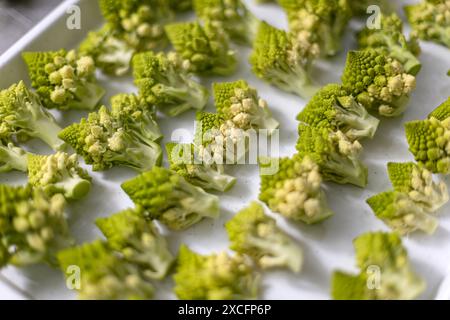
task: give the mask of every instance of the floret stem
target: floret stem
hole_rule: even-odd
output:
[[[221,192],[225,192],[229,190],[233,187],[236,182],[236,178],[219,172],[206,166],[203,168],[199,168],[196,172],[196,177],[194,178],[195,182],[194,184],[203,188],[204,189],[213,189]]]
[[[333,173],[331,174],[323,172],[324,178],[333,178],[329,180],[337,182],[341,184],[345,184],[349,183],[359,187],[363,188],[367,185],[368,181],[368,169],[361,165],[358,161],[354,161],[346,157],[338,156],[334,152],[326,162],[325,167]]]
[[[202,110],[206,104],[208,98],[208,94],[205,94],[205,89],[200,85],[190,81],[189,85],[181,89],[174,87],[162,85],[163,84],[158,85],[158,91],[162,91],[166,95],[173,96],[175,99],[175,101],[187,101],[184,103],[179,103],[166,109],[162,108],[161,107],[161,111],[171,116],[176,116],[195,107],[198,110]]]
[[[160,166],[162,159],[162,151],[158,143],[150,141],[143,143],[135,141],[128,145],[126,152],[115,157],[113,155],[113,159],[119,162],[123,163],[123,165],[130,167],[141,172],[149,171],[155,166]]]
[[[101,99],[102,99],[106,92],[101,86],[96,83],[83,82],[82,85],[78,86],[73,92],[77,99],[71,102],[70,102],[67,108],[71,109],[80,110],[91,110],[95,108],[99,103]]]
[[[389,55],[393,57],[395,59],[402,63],[404,70],[409,74],[414,75],[414,76],[418,74],[421,69],[422,65],[418,58],[411,52],[402,48],[398,46],[393,47],[395,48],[390,47],[389,50]]]
[[[270,77],[275,85],[284,91],[296,94],[304,98],[309,98],[313,96],[320,88],[312,83],[312,81],[306,71],[301,67],[297,66],[294,70],[287,68],[286,67],[284,71],[280,71],[275,69],[269,70],[266,78]]]
[[[249,11],[248,12],[245,19],[244,18],[245,24],[245,31],[243,35],[240,35],[245,38],[245,43],[251,45],[254,41],[257,35],[261,21],[254,14]]]
[[[55,122],[51,120],[46,117],[42,117],[34,122],[35,123],[30,123],[30,127],[32,130],[32,132],[26,132],[31,136],[40,139],[48,145],[55,151],[63,150],[65,146],[65,142],[58,138],[58,134],[63,130]]]
[[[5,163],[2,165],[0,165],[0,173],[3,173],[15,170],[23,172],[27,172],[27,156],[26,152],[19,148],[12,145],[4,146],[0,141],[0,164]]]
[[[367,111],[365,116],[361,115],[348,114],[348,112],[345,114],[340,112],[337,116],[337,120],[341,121],[346,124],[352,129],[346,130],[346,135],[350,140],[355,140],[359,139],[363,137],[373,138],[377,130],[380,120],[373,116],[371,116]]]
[[[63,194],[66,199],[70,199],[77,200],[83,198],[90,191],[91,185],[91,181],[87,180],[80,177],[72,177],[64,179],[63,181],[54,184],[50,186],[50,188],[59,191],[63,190],[65,194]]]

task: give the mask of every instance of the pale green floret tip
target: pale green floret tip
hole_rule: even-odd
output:
[[[251,264],[245,257],[238,255],[230,256],[225,252],[203,256],[192,251],[187,246],[182,245],[179,252],[178,261],[178,266],[174,276],[175,284],[174,290],[178,298],[184,300],[240,300],[257,299],[259,288],[259,275],[254,272]]]
[[[230,248],[240,254],[244,254],[250,256],[262,269],[279,268],[287,268],[296,273],[300,272],[303,262],[303,252],[300,246],[279,228],[276,226],[276,221],[265,214],[262,206],[256,202],[252,202],[249,206],[240,211],[229,221],[225,225],[231,243]]]
[[[22,148],[16,147],[13,143],[9,142],[10,143],[3,143],[0,139],[0,173],[4,173],[12,171],[16,171],[27,172],[27,154]]]

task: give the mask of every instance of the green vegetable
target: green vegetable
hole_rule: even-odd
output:
[[[329,84],[323,88],[314,96],[303,110],[296,118],[301,122],[316,128],[327,128],[333,131],[341,131],[351,140],[356,140],[364,138],[373,138],[377,130],[379,124],[379,120],[368,113],[364,106],[357,102],[353,96],[347,93],[340,85],[334,84]]]
[[[362,188],[366,186],[368,181],[368,168],[360,161],[360,154],[362,150],[362,146],[357,140],[352,142],[340,131],[334,132],[324,128],[315,128],[301,124],[299,127],[299,139],[297,143],[297,148],[300,157],[309,156],[319,167],[320,172],[324,179],[328,181],[332,181],[341,184],[345,184],[349,183]]]
[[[251,264],[243,257],[238,255],[231,257],[224,252],[207,256],[203,256],[192,251],[183,244],[180,249],[176,274],[174,275],[175,285],[174,290],[179,299],[186,300],[227,300],[256,299],[258,294],[259,286],[259,276],[253,272]]]
[[[139,88],[140,94],[149,104],[157,106],[161,111],[171,116],[176,116],[191,109],[198,110],[202,110],[207,104],[209,97],[208,90],[203,86],[195,81],[189,73],[188,69],[190,64],[188,60],[183,61],[177,54],[173,53],[166,54],[162,53],[156,54],[152,52],[147,52],[136,55],[133,59],[133,65],[135,84]]]
[[[190,71],[198,74],[207,75],[211,75],[228,76],[232,74],[236,71],[237,63],[235,52],[230,49],[227,36],[218,28],[211,23],[207,21],[203,27],[197,22],[173,23],[166,26],[166,32],[174,48],[180,55],[182,59],[190,62],[189,67]]]
[[[33,88],[35,88],[43,103],[46,108],[55,108],[63,110],[73,109],[86,110],[93,110],[99,103],[102,98],[105,94],[105,90],[98,85],[95,75],[96,67],[93,58],[89,56],[81,56],[73,50],[68,52],[63,49],[58,51],[38,52],[24,52],[22,56],[27,65]]]
[[[374,5],[379,7],[380,8],[382,13],[388,14],[395,10],[392,4],[395,1],[383,0],[347,0],[354,16],[363,16],[368,15],[366,16],[372,15],[375,13],[372,11],[369,12],[367,11],[369,7]]]
[[[410,95],[416,86],[416,80],[414,76],[406,73],[401,63],[384,54],[379,50],[371,49],[367,49],[362,51],[350,51],[342,78],[344,89],[356,97],[356,100],[368,109],[386,117],[395,117],[400,115],[406,110],[409,100]]]
[[[303,262],[303,252],[300,246],[293,241],[290,237],[277,227],[276,221],[265,214],[262,206],[256,202],[252,202],[249,206],[243,209],[239,212],[229,221],[225,225],[231,243],[230,248],[240,254],[244,254],[250,256],[258,265],[264,269],[281,267],[285,267],[296,273],[300,272]]]
[[[217,196],[206,193],[204,190],[189,183],[183,177],[168,169],[155,167],[150,171],[146,172],[122,184],[122,188],[128,195],[135,204],[145,210],[145,215],[150,219],[155,219],[160,221],[171,229],[176,230],[181,230],[186,229],[206,217],[215,218],[219,217],[219,200]]]
[[[361,235],[353,241],[356,253],[357,265],[361,272],[357,275],[353,275],[338,271],[333,274],[332,283],[332,298],[339,300],[409,300],[417,298],[425,289],[425,283],[419,276],[415,274],[409,262],[407,252],[402,245],[401,237],[394,233],[373,232]]]
[[[4,173],[9,172],[15,170],[25,172],[27,171],[27,153],[21,148],[16,146],[11,142],[3,143],[0,139],[0,173]]]
[[[176,12],[183,12],[191,10],[193,6],[193,0],[168,0],[171,8],[173,10]]]
[[[297,156],[290,158],[271,159],[272,163],[277,162],[278,166],[277,173],[264,175],[261,170],[261,182],[259,199],[268,205],[272,211],[277,212],[290,219],[308,224],[318,223],[330,217],[333,213],[327,204],[326,197],[322,187],[322,178],[317,164],[306,154],[302,160]],[[261,161],[261,169],[264,167]]]
[[[450,118],[450,96],[449,98],[434,110],[428,117],[429,118],[434,118],[438,120],[443,121],[449,118]]]
[[[319,54],[310,43],[303,41],[293,36],[264,22],[261,23],[255,40],[253,46],[253,51],[250,57],[250,64],[255,75],[261,79],[287,92],[295,93],[301,97],[307,98],[312,96],[318,89],[312,82],[309,72],[312,62]]]
[[[100,218],[96,220],[96,224],[105,236],[108,244],[111,248],[120,253],[125,261],[138,267],[144,277],[148,279],[163,279],[168,273],[175,259],[168,249],[168,245],[166,240],[159,232],[155,225],[152,221],[147,221],[138,210],[127,209],[107,218]]]

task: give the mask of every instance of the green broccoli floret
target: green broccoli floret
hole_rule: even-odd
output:
[[[42,188],[48,195],[61,194],[67,199],[75,200],[83,198],[90,190],[91,186],[91,179],[86,170],[83,169],[79,166],[77,154],[69,155],[63,152],[58,152],[55,154],[47,156],[42,155],[28,154],[27,159],[29,183],[35,187]]]
[[[417,41],[417,38],[413,37],[408,41],[403,33],[403,22],[397,14],[394,13],[390,15],[381,15],[381,28],[364,28],[358,35],[358,44],[361,49],[371,48],[375,49],[379,49],[386,55],[400,62],[407,74],[417,75],[421,69],[421,63],[416,56],[420,53],[420,47]]]
[[[231,120],[237,128],[244,130],[252,129],[266,129],[270,131],[279,128],[279,122],[274,119],[266,101],[260,98],[256,89],[250,87],[245,80],[240,80],[234,82],[214,83],[213,87],[215,103],[218,113],[224,115],[225,120]]]
[[[300,272],[303,262],[303,252],[301,247],[296,243],[276,225],[276,221],[265,214],[262,206],[256,202],[252,202],[249,206],[243,209],[234,216],[225,226],[231,243],[230,248],[240,254],[244,254],[250,256],[258,265],[264,269],[269,268],[285,267],[297,273]]]
[[[168,44],[167,37],[164,31],[164,25],[173,20],[174,15],[167,0],[99,0],[100,9],[107,23],[110,27],[118,32],[119,36],[125,40],[128,44],[138,52],[161,49],[165,48]]]
[[[192,251],[187,246],[182,245],[179,252],[177,270],[174,276],[175,284],[174,290],[179,299],[186,300],[233,300],[256,299],[259,291],[259,275],[254,273],[250,262],[240,255],[230,256],[225,252],[214,254],[207,256],[203,256]]]
[[[43,107],[40,100],[37,95],[29,90],[25,85],[23,81],[16,83],[7,89],[0,91],[0,140],[4,140],[9,141],[14,138],[21,140],[31,137],[40,139],[50,146],[53,150],[58,150],[64,148],[64,142],[58,138],[58,134],[61,130],[53,116]]]
[[[429,170],[434,173],[450,174],[450,118],[440,121],[432,116],[430,119],[410,122],[405,124],[405,130],[410,152],[414,155],[416,161],[420,164],[424,166]]]
[[[409,262],[407,252],[402,245],[401,237],[394,233],[373,232],[363,234],[354,240],[358,268],[362,271],[357,275],[352,275],[337,271],[333,274],[332,285],[332,295],[334,299],[341,300],[409,300],[414,299],[420,295],[425,289],[425,283],[419,276],[415,274]],[[379,270],[379,274],[374,273]]]
[[[117,165],[127,166],[139,171],[145,171],[149,170],[156,165],[160,165],[162,158],[162,151],[159,144],[150,139],[140,139],[144,132],[139,130],[140,125],[145,128],[146,124],[139,121],[133,125],[133,115],[118,116],[112,113],[103,105],[98,112],[90,113],[87,119],[83,118],[80,123],[76,123],[71,125],[60,132],[59,137],[65,141],[73,147],[79,155],[83,157],[86,163],[92,165],[94,171],[100,171],[105,170]]]
[[[276,28],[264,22],[261,22],[253,47],[253,51],[250,57],[250,64],[255,75],[261,79],[287,92],[295,93],[301,97],[307,98],[312,96],[318,89],[312,82],[309,72],[312,62],[318,55],[318,51],[312,44],[307,41],[300,40],[282,30]]]
[[[236,182],[236,178],[224,173],[224,165],[214,163],[208,164],[204,163],[198,155],[197,148],[192,144],[167,143],[166,148],[170,165],[170,169],[186,179],[189,183],[207,190],[215,190],[221,192],[225,192],[231,189]]]
[[[88,56],[81,56],[73,50],[68,52],[63,49],[58,51],[40,52],[24,52],[22,55],[27,65],[33,88],[35,88],[43,103],[46,108],[55,108],[63,110],[73,109],[86,110],[93,110],[99,103],[102,98],[105,94],[105,90],[98,85],[95,75],[95,63],[92,57]]]
[[[416,86],[416,78],[412,75],[406,73],[400,62],[384,54],[379,50],[371,49],[367,49],[362,51],[350,51],[342,78],[344,89],[356,97],[357,101],[363,105],[369,110],[386,117],[395,117],[401,115],[406,109],[409,101],[410,95]]]
[[[227,36],[218,28],[211,23],[207,21],[203,27],[197,22],[187,22],[183,23],[176,23],[165,26],[166,32],[173,46],[182,59],[189,61],[189,70],[195,73],[199,74],[224,76],[228,76],[232,74],[236,71],[237,63],[236,55],[234,51],[230,49]]]
[[[120,35],[120,34],[109,25],[105,24],[101,29],[95,31],[89,32],[85,40],[80,44],[79,49],[80,54],[86,56],[91,56],[94,60],[97,67],[107,74],[115,76],[122,76],[128,73],[130,69],[131,60],[136,50],[128,44]]]
[[[148,279],[163,279],[168,273],[175,259],[169,250],[166,239],[161,235],[153,222],[146,220],[138,210],[128,209],[106,218],[100,218],[96,220],[96,224],[105,236],[110,247],[123,255],[123,259],[129,263],[139,267],[144,277]]]
[[[372,138],[375,134],[379,124],[379,120],[373,116],[369,114],[367,110],[359,103],[355,99],[355,98],[339,85],[335,84],[329,84],[323,88],[314,96],[303,110],[296,118],[301,122],[317,128],[327,128],[333,131],[341,131],[351,140],[358,140],[364,138]]]
[[[193,0],[168,0],[170,5],[170,7],[173,11],[178,12],[183,12],[191,10],[193,6]]]
[[[173,171],[165,168],[155,167],[150,171],[146,172],[122,184],[122,188],[136,205],[144,209],[147,217],[151,219],[155,219],[160,221],[171,229],[176,230],[181,230],[186,229],[206,217],[215,218],[219,217],[219,197],[207,193],[201,188],[193,185],[187,182],[184,178]]]
[[[290,158],[271,159],[278,163],[278,171],[271,175],[263,175],[261,169],[261,181],[259,199],[268,205],[271,210],[279,213],[286,217],[295,221],[301,221],[308,224],[318,223],[334,215],[327,203],[325,194],[322,188],[322,178],[317,164],[307,155],[302,159],[297,156]],[[260,165],[262,169],[264,165],[261,160]],[[263,163],[269,163],[267,160]]]
[[[223,30],[228,34],[230,38],[238,43],[250,45],[252,44],[257,33],[259,25],[261,22],[246,6],[241,0],[193,0],[194,9],[197,15],[201,20],[210,22],[215,26]]]
[[[432,173],[425,168],[412,162],[402,163],[389,162],[388,165],[388,170],[389,176],[395,190],[407,194],[415,202],[422,207],[428,212],[435,212],[449,201],[449,197],[447,185],[442,181],[436,183],[433,179]]]
[[[443,45],[450,48],[450,0],[425,0],[417,4],[405,6],[406,15],[413,30],[413,34],[423,40],[429,40]]]
[[[56,265],[56,255],[58,251],[69,246],[73,243],[72,239],[69,234],[67,222],[64,210],[65,206],[65,199],[60,193],[49,198],[42,189],[32,189],[31,186],[21,187],[16,187],[0,185],[0,242],[4,248],[8,253],[8,263],[17,266],[24,266],[44,262],[52,265]]]
[[[388,226],[402,235],[405,235],[415,231],[420,230],[429,234],[433,234],[439,224],[436,218],[430,215],[419,205],[405,193],[394,191],[388,191],[376,195],[368,199],[367,202],[377,217],[383,221]]]
[[[299,39],[302,39],[315,44],[317,49],[325,56],[335,56],[341,48],[341,41],[345,31],[352,16],[352,12],[347,0],[278,0],[279,3],[287,13],[290,31]]]
[[[139,272],[138,267],[127,262],[119,256],[104,242],[97,240],[96,241],[62,251],[58,254],[58,258],[61,269],[65,275],[71,275],[70,271],[73,266],[79,267],[80,275],[80,285],[78,291],[78,298],[86,300],[123,300],[127,299],[136,300],[138,299],[143,300],[151,299],[154,292],[154,288]]]
[[[198,110],[202,110],[206,105],[209,98],[209,94],[207,89],[193,79],[188,70],[190,63],[188,60],[183,61],[178,54],[174,53],[165,54],[163,53],[156,54],[152,52],[147,52],[136,55],[133,59],[133,63],[134,81],[140,92],[140,95],[144,97],[149,104],[157,106],[161,111],[171,116],[176,116],[191,109]]]
[[[368,182],[368,169],[360,159],[360,154],[362,150],[362,146],[357,140],[352,142],[341,131],[333,132],[326,128],[314,128],[310,126],[301,124],[299,127],[299,139],[296,146],[300,157],[309,156],[319,167],[320,172],[324,179],[328,181],[332,181],[341,184],[345,184],[349,183],[362,188],[366,186]]]
[[[11,142],[3,143],[0,139],[0,173],[4,173],[16,170],[16,171],[27,172],[27,153],[21,148],[16,146]]]
[[[396,1],[382,0],[347,0],[351,9],[353,15],[356,16],[372,15],[375,12],[372,12],[368,13],[367,10],[369,7],[374,5],[379,7],[382,11],[382,13],[387,14],[388,14],[395,10],[392,4]]]
[[[434,118],[438,120],[443,121],[449,118],[450,118],[450,96],[449,98],[434,110],[428,117],[429,118]]]

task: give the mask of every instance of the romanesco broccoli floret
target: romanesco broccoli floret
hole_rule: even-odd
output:
[[[4,173],[16,170],[16,171],[27,172],[27,153],[21,148],[16,146],[11,142],[5,142],[5,143],[0,140],[0,173]]]
[[[106,218],[100,218],[96,220],[96,224],[105,236],[108,244],[112,249],[120,253],[125,261],[138,267],[143,276],[148,279],[163,279],[168,273],[175,259],[169,250],[166,239],[160,234],[154,222],[146,220],[138,210],[128,209]]]
[[[301,124],[299,127],[299,139],[296,147],[300,157],[309,156],[319,167],[320,172],[324,179],[328,181],[332,181],[341,184],[352,184],[361,187],[365,187],[368,182],[368,169],[360,159],[360,154],[362,150],[361,144],[357,141],[352,141],[347,138],[345,134],[340,131],[334,132],[326,128],[314,128],[310,126]]]
[[[230,256],[225,252],[204,256],[191,251],[187,246],[183,245],[180,249],[178,259],[178,264],[176,272],[174,276],[175,284],[174,290],[179,299],[186,300],[231,300],[256,299],[259,291],[259,275],[255,274],[250,263],[245,257],[238,255]]]
[[[409,150],[414,156],[416,161],[420,164],[424,166],[429,170],[434,173],[450,174],[450,118],[440,121],[432,116],[430,119],[410,122],[405,124],[406,137],[409,145]]]
[[[407,194],[415,202],[424,208],[428,212],[435,212],[449,201],[449,197],[447,185],[442,181],[434,182],[432,173],[424,167],[412,162],[402,163],[389,162],[388,165],[388,171],[390,179],[395,191],[401,192]]]
[[[123,300],[127,299],[136,300],[147,300],[153,297],[154,288],[139,272],[138,267],[127,262],[115,253],[105,242],[96,239],[96,241],[71,248],[61,251],[58,255],[59,264],[64,274],[69,274],[70,268],[74,266],[79,267],[81,277],[78,292],[78,298],[85,300]]]
[[[221,192],[225,192],[231,189],[236,182],[236,178],[226,174],[225,171],[224,165],[215,163],[204,163],[198,154],[198,148],[192,144],[167,143],[166,148],[171,169],[184,178],[193,185],[198,186],[206,190],[215,190]]]
[[[225,226],[231,243],[230,248],[240,254],[249,255],[262,269],[285,267],[296,273],[300,272],[303,262],[303,250],[298,244],[279,228],[278,228],[274,219],[266,215],[262,206],[256,202],[252,202],[249,206],[238,212]]]
[[[81,168],[76,154],[70,155],[63,152],[58,152],[55,154],[47,156],[42,155],[28,154],[27,160],[29,183],[35,187],[43,189],[48,195],[61,194],[67,199],[75,200],[83,198],[90,190],[91,186],[91,179],[87,171]]]
[[[173,52],[168,54],[160,53],[147,52],[136,55],[133,59],[133,63],[134,81],[140,92],[140,95],[144,97],[149,104],[157,106],[161,111],[171,116],[176,116],[191,109],[198,110],[202,110],[206,105],[209,98],[209,94],[207,89],[193,79],[189,72],[190,61],[186,60],[183,61],[179,55]]]
[[[436,218],[430,215],[419,205],[405,193],[394,191],[389,191],[387,192],[382,192],[366,200],[368,204],[374,212],[376,216],[392,229],[402,235],[405,235],[418,230],[431,234],[435,231],[438,225],[438,222]]]
[[[311,97],[318,89],[313,83],[309,74],[309,70],[313,61],[318,55],[318,51],[310,42],[298,39],[293,36],[262,21],[260,25],[253,47],[253,51],[250,57],[250,64],[255,75],[265,81],[285,91],[293,93],[305,98]]]
[[[421,39],[428,40],[438,43],[450,48],[450,0],[425,0],[417,4],[406,6],[405,9],[406,15],[413,30],[413,35],[417,36]]]
[[[12,139],[23,140],[31,137],[40,139],[50,146],[53,150],[58,150],[64,147],[64,143],[58,138],[58,134],[61,130],[54,118],[48,111],[44,109],[38,96],[27,88],[22,80],[19,84],[14,84],[7,89],[0,91],[0,140],[10,141]]]
[[[106,21],[112,29],[117,30],[119,36],[125,40],[128,44],[138,52],[161,49],[168,45],[167,37],[164,31],[164,25],[173,20],[173,13],[167,0],[100,0],[99,3],[101,11]]]
[[[256,89],[250,87],[245,80],[240,80],[234,82],[214,83],[213,87],[215,103],[218,113],[223,115],[226,120],[231,120],[236,127],[243,130],[254,129],[267,129],[269,132],[279,127],[279,122],[274,119],[266,101],[260,98]]]
[[[94,60],[97,67],[107,74],[115,76],[122,76],[128,73],[130,69],[131,60],[136,50],[125,41],[116,30],[106,23],[101,29],[95,31],[89,32],[85,40],[80,44],[79,49],[80,54],[86,56],[91,56]]]
[[[168,0],[170,5],[170,8],[176,12],[183,12],[191,10],[193,6],[193,0]]]
[[[227,36],[222,30],[216,27],[212,23],[206,22],[203,27],[197,22],[173,23],[166,26],[166,32],[173,46],[182,59],[189,61],[189,70],[198,74],[229,76],[235,72],[237,65],[236,55],[234,51],[230,49]]]
[[[332,295],[334,299],[341,300],[410,300],[418,297],[425,290],[425,283],[419,276],[415,274],[409,262],[407,252],[402,245],[401,237],[394,233],[373,232],[363,234],[354,240],[358,268],[362,271],[357,275],[352,275],[338,271],[334,273],[332,281]]]
[[[369,114],[367,110],[351,95],[339,85],[335,84],[330,84],[321,89],[310,101],[307,105],[296,118],[301,122],[317,128],[327,128],[333,131],[341,131],[351,140],[358,140],[364,138],[372,138],[375,134],[379,124],[379,120],[373,116]]]
[[[337,54],[341,47],[341,40],[352,16],[351,9],[347,0],[279,0],[279,3],[287,13],[290,31],[298,38],[313,43],[323,56],[333,56]]]
[[[211,23],[218,28],[224,30],[229,35],[230,39],[242,44],[251,45],[257,33],[259,25],[261,22],[245,5],[242,0],[194,0],[193,3],[194,9],[197,15],[201,20],[210,22]]]
[[[395,9],[392,3],[396,1],[384,0],[347,0],[351,9],[353,15],[355,16],[359,16],[370,15],[374,14],[374,11],[372,11],[368,12],[368,8],[371,6],[376,6],[381,9],[381,10],[383,14],[387,14],[391,13]]]
[[[122,184],[122,188],[128,195],[135,204],[145,210],[145,214],[148,218],[158,220],[173,230],[182,230],[188,228],[194,224],[207,217],[212,218],[217,218],[219,214],[219,200],[217,196],[206,193],[202,188],[194,186],[188,182],[181,176],[174,172],[165,168],[155,167],[150,171],[146,172]]]
[[[105,91],[97,82],[95,74],[96,67],[93,58],[89,56],[81,56],[73,50],[68,52],[63,49],[58,51],[40,52],[24,52],[22,55],[27,65],[32,84],[43,103],[46,108],[55,108],[63,110],[71,109],[88,110],[92,110],[97,106],[104,95]]]
[[[386,117],[395,117],[400,115],[406,110],[409,100],[410,95],[416,86],[416,77],[405,72],[402,64],[398,61],[384,54],[382,51],[374,49],[367,49],[362,51],[352,51],[348,54],[347,61],[342,79],[344,88],[350,93],[354,95],[358,101],[368,109]]]
[[[325,194],[322,188],[322,178],[317,164],[307,155],[302,160],[297,156],[289,158],[272,159],[271,164],[274,160],[278,162],[278,171],[273,174],[261,175],[261,181],[259,199],[268,205],[271,210],[279,213],[286,217],[295,221],[301,221],[308,224],[318,223],[334,215],[327,203]],[[261,161],[260,166],[264,166]],[[267,160],[263,163],[269,163]]]
[[[434,110],[428,117],[429,118],[434,118],[438,120],[443,121],[449,118],[450,118],[450,96],[449,98]]]
[[[56,265],[56,255],[58,251],[71,245],[73,241],[69,234],[67,222],[64,209],[65,207],[65,199],[60,193],[49,198],[42,189],[34,189],[30,186],[22,187],[16,187],[0,185],[0,241],[8,253],[8,264],[19,266],[24,266],[44,262],[52,265]]]
[[[373,28],[365,27],[358,35],[358,44],[361,49],[371,48],[375,49],[379,49],[385,54],[400,62],[403,66],[406,73],[414,75],[418,74],[421,68],[421,64],[417,56],[420,52],[420,47],[417,41],[417,38],[413,37],[408,41],[403,33],[403,22],[397,14],[393,13],[390,15],[381,15],[381,28]]]

